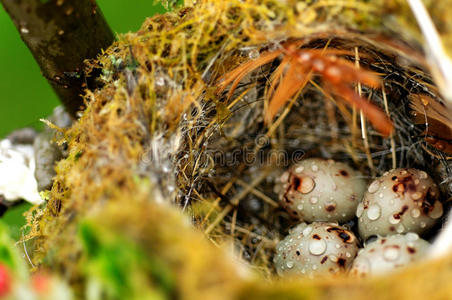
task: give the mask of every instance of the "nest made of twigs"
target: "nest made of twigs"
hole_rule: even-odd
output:
[[[447,197],[449,192],[446,178],[450,177],[447,161],[444,154],[428,145],[423,138],[424,125],[415,124],[410,102],[414,96],[420,94],[438,97],[427,74],[418,68],[401,66],[397,61],[397,57],[362,41],[348,40],[343,36],[339,39],[314,39],[302,47],[306,51],[328,45],[328,49],[355,50],[366,57],[360,59],[361,67],[373,70],[383,78],[383,87],[378,90],[361,87],[361,94],[387,112],[395,127],[394,134],[386,138],[368,124],[365,117],[325,91],[316,77],[296,96],[270,127],[264,124],[265,94],[269,79],[277,64],[270,64],[250,74],[240,85],[229,100],[221,100],[227,111],[221,116],[215,106],[205,106],[201,114],[196,112],[188,117],[186,122],[187,140],[184,145],[194,145],[183,150],[180,158],[177,183],[181,193],[177,202],[184,207],[190,207],[196,224],[212,239],[218,243],[231,239],[242,257],[264,270],[266,274],[273,274],[271,260],[275,243],[281,239],[294,222],[279,204],[274,188],[282,171],[303,158],[319,157],[347,162],[362,172],[369,180],[395,167],[412,167],[425,170],[434,176]],[[240,51],[235,55],[249,55],[250,51],[260,52],[260,47]],[[217,122],[211,122],[209,116],[215,116]],[[347,226],[355,227],[353,222]],[[355,57],[347,57],[353,61]]]

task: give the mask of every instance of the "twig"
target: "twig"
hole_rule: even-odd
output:
[[[250,189],[251,193],[260,198],[265,202],[266,202],[269,204],[274,207],[278,207],[278,203],[263,193],[257,189],[255,188]],[[249,187],[249,184],[239,179],[238,178],[237,183],[242,186],[246,188]]]
[[[20,1],[14,0],[0,0],[20,33],[21,37],[32,53],[41,70],[42,74],[48,81],[70,114],[75,117],[77,112],[83,107],[83,100],[81,96],[89,83],[84,73],[84,60],[94,58],[114,41],[114,36],[95,1],[96,0],[53,0],[49,1],[35,0]]]
[[[396,147],[395,142],[394,135],[392,132],[390,135],[391,150],[392,160],[392,167],[394,170],[397,166],[396,153]],[[384,103],[386,115],[387,114],[389,118],[390,116],[389,109],[388,105],[387,96],[385,92],[384,83],[382,83],[382,92]]]
[[[375,169],[370,151],[370,147],[369,144],[367,131],[366,126],[366,119],[362,111],[360,111],[361,127],[362,132],[362,136],[364,143],[365,151],[367,158],[368,164],[372,174],[372,176],[375,176]],[[355,47],[355,63],[358,69],[360,67],[359,60],[359,56],[358,49],[359,48]],[[358,81],[357,88],[359,96],[363,95],[362,94],[362,90],[360,81],[359,83]]]
[[[207,228],[205,231],[205,234],[209,234],[224,218],[232,209],[232,208],[237,206],[241,200],[249,194],[251,190],[252,189],[260,183],[268,175],[268,171],[264,171],[263,173],[252,181],[248,187],[247,187],[230,200],[230,202],[216,218]]]

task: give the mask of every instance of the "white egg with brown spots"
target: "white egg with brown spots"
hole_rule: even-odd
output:
[[[356,212],[358,219],[359,234],[364,240],[373,235],[384,236],[409,232],[414,232],[422,234],[428,231],[438,220],[443,214],[443,206],[439,199],[439,191],[437,186],[429,176],[422,170],[401,168],[389,171],[379,178],[375,179],[369,186],[362,202],[358,206]]]
[[[291,230],[289,234],[276,246],[276,253],[273,261],[278,274],[282,276],[287,275],[299,276],[320,274],[323,273],[336,273],[347,270],[351,266],[352,262],[358,251],[358,243],[357,239],[352,232],[334,223],[328,223],[316,222],[309,225],[305,223],[300,224]]]
[[[321,221],[347,222],[353,218],[355,214],[356,208],[363,196],[366,188],[366,183],[361,173],[355,170],[343,163],[324,159],[313,158],[306,159],[293,166],[281,176],[280,190],[279,194],[282,205],[289,212],[291,216],[300,220],[308,222]]]
[[[362,249],[358,253],[357,257],[354,261],[350,271],[352,275],[363,277],[369,275],[376,275],[385,274],[389,272],[403,267],[410,263],[418,261],[424,257],[429,246],[428,242],[422,239],[415,233],[408,233],[403,235],[398,234],[387,237],[380,237],[376,240],[368,244]]]

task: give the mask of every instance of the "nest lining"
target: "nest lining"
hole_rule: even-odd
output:
[[[268,274],[274,273],[271,261],[275,244],[287,233],[288,228],[297,223],[278,205],[278,196],[273,190],[282,171],[302,158],[319,157],[345,162],[360,170],[369,180],[395,167],[411,167],[425,170],[439,182],[450,175],[443,166],[448,165],[445,159],[436,160],[422,147],[427,147],[422,134],[424,126],[414,123],[410,103],[410,95],[422,93],[437,96],[429,76],[416,67],[397,64],[397,56],[381,52],[372,45],[341,39],[316,39],[303,46],[304,50],[327,47],[335,49],[357,49],[366,58],[360,58],[361,66],[378,72],[383,77],[385,96],[382,91],[362,87],[362,95],[383,109],[387,108],[396,129],[392,138],[384,138],[368,124],[361,128],[359,112],[344,106],[338,99],[325,92],[315,76],[312,83],[304,89],[290,107],[276,117],[277,126],[269,127],[264,124],[265,90],[269,79],[277,63],[269,64],[250,74],[239,86],[229,101],[224,97],[221,101],[227,108],[228,112],[222,116],[216,106],[205,106],[203,112],[190,114],[186,124],[197,124],[184,128],[188,140],[182,144],[196,146],[183,148],[178,171],[178,182],[181,193],[177,202],[183,207],[191,206],[194,224],[205,232],[210,239],[220,244],[231,239],[241,256]],[[258,47],[235,55],[249,55],[251,51],[263,51],[267,46]],[[355,230],[355,220],[346,225]],[[213,115],[217,118],[217,122],[208,124]],[[447,193],[444,183],[441,190]],[[353,61],[355,57],[346,57]]]

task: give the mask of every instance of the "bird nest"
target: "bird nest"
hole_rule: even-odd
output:
[[[45,207],[37,208],[29,213],[30,232],[26,240],[35,265],[52,268],[68,276],[76,287],[84,286],[95,273],[81,266],[83,262],[92,262],[98,255],[90,245],[109,245],[119,235],[146,253],[144,260],[158,260],[172,276],[174,286],[167,291],[160,273],[139,265],[121,266],[161,292],[187,299],[213,298],[218,299],[259,299],[306,296],[326,297],[333,291],[339,297],[360,297],[370,291],[382,296],[390,285],[392,292],[418,296],[434,292],[436,296],[447,295],[447,289],[427,282],[440,273],[449,276],[452,270],[440,264],[416,266],[397,276],[407,283],[394,288],[389,278],[370,279],[354,282],[344,276],[294,284],[275,280],[272,261],[275,245],[296,222],[280,205],[274,185],[285,169],[303,158],[318,157],[346,162],[363,173],[369,180],[395,167],[413,167],[427,171],[438,184],[444,200],[451,197],[450,130],[447,107],[431,77],[416,28],[403,1],[251,1],[204,1],[146,21],[138,32],[124,35],[97,60],[90,62],[90,69],[101,68],[103,88],[86,94],[86,109],[77,123],[64,133],[70,155],[57,165],[57,175]],[[432,11],[447,44],[449,38],[443,12],[436,7]],[[145,289],[123,278],[127,296]],[[409,279],[423,275],[427,280],[408,291]],[[180,211],[192,221],[187,228]],[[262,285],[262,278],[277,282]],[[258,280],[246,272],[256,270]],[[224,249],[232,249],[234,259],[229,256]],[[427,238],[433,238],[439,226]],[[354,221],[345,224],[353,229]]]

